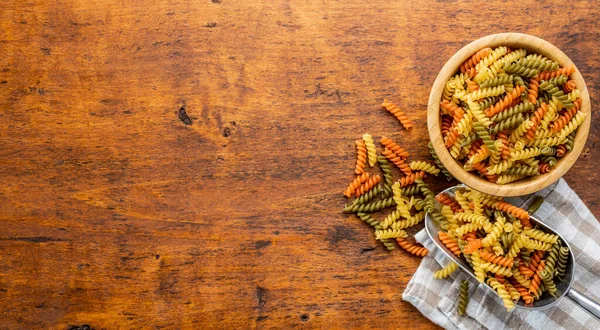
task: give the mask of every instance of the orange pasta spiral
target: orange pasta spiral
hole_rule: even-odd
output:
[[[446,193],[441,193],[437,195],[436,194],[435,199],[441,204],[446,205],[450,207],[454,213],[462,212],[463,211],[459,203],[452,197]]]
[[[407,158],[410,154],[391,139],[384,136],[380,139],[381,144],[388,148],[398,156],[403,158]]]
[[[402,158],[398,157],[394,152],[389,149],[385,148],[382,152],[383,155],[401,170],[405,175],[409,175],[412,174],[412,169],[406,164]]]
[[[493,204],[493,208],[502,211],[506,212],[512,215],[521,220],[521,224],[525,227],[531,227],[529,220],[530,217],[527,211],[521,208],[515,206],[504,201],[498,201]]]
[[[487,251],[483,251],[480,253],[480,257],[485,260],[492,263],[505,267],[510,268],[512,268],[514,264],[514,260],[510,258],[507,258],[495,255],[496,254]]]
[[[367,152],[366,147],[363,140],[361,139],[355,141],[355,142],[357,149],[357,159],[356,163],[355,172],[358,176],[359,175],[365,172],[365,169],[367,157]]]
[[[513,278],[509,278],[509,281],[515,288],[519,293],[525,304],[529,304],[528,305],[533,303],[534,299],[531,295],[526,288],[525,288]]]
[[[466,81],[468,90],[471,92],[474,91],[479,90],[479,86],[480,87],[478,83],[470,79],[467,79]]]
[[[470,157],[477,157],[482,160],[490,154],[490,150],[488,149],[486,145],[482,144],[480,148],[475,151]],[[478,162],[480,162],[479,160]]]
[[[560,158],[565,156],[567,152],[567,150],[565,144],[560,145],[556,146],[556,156]]]
[[[548,110],[548,106],[545,102],[540,105],[540,106],[534,113],[530,120],[533,124],[531,126],[525,133],[525,137],[529,140],[534,140],[535,138],[535,133],[542,119],[542,118]]]
[[[481,175],[485,176],[488,181],[491,182],[495,183],[499,175],[495,174],[489,174],[485,163],[476,163],[472,165],[472,168],[478,171]]]
[[[370,174],[365,172],[355,178],[349,185],[346,189],[343,194],[347,197],[349,197],[353,194],[354,194],[356,189],[360,187],[360,185],[368,179],[370,175],[368,175]]]
[[[499,132],[496,136],[496,138],[501,140],[503,145],[503,147],[501,151],[501,158],[503,159],[507,159],[510,157],[511,153],[508,138],[505,132]]]
[[[473,68],[474,69],[477,64],[478,63],[484,58],[488,56],[492,49],[488,47],[487,47],[480,50],[473,55],[463,63],[460,67],[461,74],[462,73],[464,73]]]
[[[472,68],[471,68],[464,72],[465,74],[471,78],[474,78],[476,76],[477,72],[475,67],[474,67]]]
[[[462,119],[464,115],[464,111],[460,108],[459,108],[455,110],[454,114],[453,123],[446,136],[445,144],[448,148],[452,146],[457,140],[459,135],[457,127],[458,126],[458,122]]]
[[[531,103],[536,104],[537,96],[538,98],[539,86],[539,80],[536,78],[532,78],[529,83],[528,96],[527,94],[528,99]]]
[[[376,174],[376,175],[372,176],[355,190],[355,197],[359,197],[371,189],[382,180],[380,176]]]
[[[459,256],[461,253],[460,248],[456,239],[451,238],[447,233],[440,231],[439,230],[438,234],[440,241],[452,252],[456,255]]]
[[[468,242],[473,241],[471,240],[477,239],[476,232],[477,231],[471,231],[473,232],[469,232],[462,236],[462,239]]]
[[[447,110],[450,115],[455,116],[455,114],[457,110],[461,110],[462,112],[462,108],[452,101],[445,100],[440,103],[440,106],[446,110]]]
[[[513,101],[519,97],[521,93],[525,90],[525,86],[516,86],[512,91],[506,94],[506,96],[487,109],[485,110],[485,114],[490,117],[496,114],[509,107],[513,102]]]
[[[534,274],[534,270],[533,272],[529,267],[522,264],[520,264],[518,268],[520,273],[527,279],[531,278]]]
[[[541,261],[543,257],[544,252],[536,249],[533,255],[531,255],[531,262],[529,266],[529,269],[533,272],[535,272]]]
[[[549,71],[541,72],[539,73],[537,78],[541,81],[542,80],[548,80],[550,79],[565,74],[563,75],[569,76],[574,72],[574,68],[572,67],[565,67],[555,71]]]
[[[452,117],[447,116],[443,116],[442,118],[441,131],[443,136],[446,136],[452,124],[453,119],[452,118]]]
[[[565,112],[554,122],[549,125],[552,132],[558,132],[566,125],[567,125],[580,108],[581,104],[581,98],[578,98],[575,102],[573,102],[574,106]]]
[[[540,277],[538,273],[542,271],[544,269],[545,265],[545,260],[542,260],[538,266],[538,267],[531,279],[531,283],[528,292],[533,294],[537,296],[539,287],[541,281]]]
[[[539,170],[537,171],[541,174],[544,174],[549,172],[550,170],[550,165],[545,163],[539,163],[538,166]]]
[[[416,179],[425,177],[425,172],[423,171],[420,171],[416,172],[415,174],[415,172],[400,179],[400,186],[403,187],[407,186],[413,183]]]
[[[384,108],[395,116],[407,130],[412,129],[413,125],[412,121],[407,117],[405,113],[401,111],[401,110],[396,104],[392,103],[386,99],[385,98],[383,104],[382,102],[382,107],[385,107]]]
[[[563,87],[563,91],[564,89],[565,93],[569,93],[570,92],[576,88],[576,82],[573,80],[568,80]]]
[[[396,240],[399,246],[406,251],[412,254],[417,256],[422,257],[426,256],[428,254],[428,250],[426,248],[416,244],[411,243],[406,240],[402,238],[396,238]]]
[[[464,251],[465,254],[471,254],[475,251],[482,247],[482,240],[477,238],[469,241],[468,240],[468,244],[465,246]]]

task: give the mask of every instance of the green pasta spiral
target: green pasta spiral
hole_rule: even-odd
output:
[[[494,152],[498,151],[497,150],[495,146],[494,141],[491,137],[490,134],[486,128],[482,123],[478,121],[474,121],[473,124],[473,129],[482,140],[483,142],[490,151]]]
[[[544,200],[542,196],[537,196],[534,200],[529,206],[527,210],[530,215],[534,214],[541,206],[543,204]],[[538,167],[535,168],[538,169]]]
[[[427,213],[431,213],[434,210],[435,206],[435,195],[431,189],[429,189],[428,185],[421,179],[416,179],[415,182],[420,190],[423,194],[425,197],[425,205],[424,209]]]
[[[382,239],[380,240],[387,249],[388,250],[394,250],[396,248],[394,243],[393,241],[395,240],[391,239]]]
[[[392,197],[388,197],[388,198],[374,202],[366,204],[356,205],[352,204],[350,205],[346,205],[343,210],[344,213],[355,213],[359,212],[370,213],[376,212],[390,206],[395,205],[395,203]]]
[[[562,247],[559,249],[559,253],[556,268],[556,276],[560,279],[562,279],[565,275],[566,269],[569,253],[569,249],[566,247]]]
[[[576,133],[576,131],[574,131],[568,135],[566,140],[565,142],[565,146],[568,151],[572,151],[573,149],[574,142]]]
[[[561,86],[565,84],[568,81],[569,77],[565,75],[561,75],[547,80],[547,82],[555,86]]]
[[[411,196],[416,195],[420,193],[420,189],[419,188],[416,184],[414,184],[404,187],[402,187],[401,190],[402,196]]]
[[[376,230],[381,230],[382,228],[378,221],[375,219],[370,215],[366,213],[359,212],[357,215],[362,221],[368,224],[374,228]],[[393,250],[395,249],[395,245],[392,240],[388,239],[381,239],[381,241],[387,249],[388,250]]]
[[[539,174],[539,167],[537,166],[515,166],[511,168],[501,174],[508,175],[516,175],[531,176]]]
[[[551,250],[548,251],[546,259],[546,265],[544,269],[549,273],[550,278],[553,278],[553,276],[555,272],[555,267],[558,260],[559,255],[560,245],[559,243],[554,243],[551,249]]]
[[[544,57],[540,55],[534,55],[532,54],[523,59],[519,60],[517,63],[522,66],[527,68],[536,69],[540,71],[555,71],[559,69],[559,64]]]
[[[539,274],[540,278],[543,282],[545,286],[547,291],[550,295],[555,296],[557,291],[556,286],[554,282],[550,273],[546,270],[542,270]]]
[[[509,74],[520,75],[518,76],[529,78],[536,76],[539,72],[539,70],[526,67],[518,63],[515,63],[511,65],[506,65],[504,68],[505,72]]]
[[[458,307],[458,312],[461,316],[466,314],[467,304],[468,306],[469,300],[469,295],[468,293],[469,285],[468,281],[462,279],[460,287],[460,291]]]
[[[528,83],[523,80],[522,77],[518,76],[513,76],[513,80],[516,86],[523,86],[528,87]]]
[[[542,90],[546,92],[551,96],[553,96],[557,98],[566,108],[570,108],[574,106],[568,95],[565,94],[563,90],[551,83],[547,81],[545,81],[539,85],[540,90]]]
[[[512,84],[513,82],[513,76],[511,75],[504,74],[500,74],[494,78],[491,78],[484,81],[479,84],[481,88],[488,87],[492,87],[500,85]]]
[[[491,119],[494,123],[498,123],[517,115],[523,113],[531,112],[534,107],[532,103],[528,101],[520,103],[493,116]]]
[[[388,161],[385,156],[378,155],[377,160],[382,170],[385,182],[383,186],[383,196],[384,198],[390,196],[392,192],[392,188],[391,188],[394,182],[394,179],[393,179],[391,166],[390,166]]]
[[[519,126],[525,119],[521,113],[519,113],[514,116],[508,118],[490,127],[489,132],[491,134],[496,134],[503,131],[512,130]]]
[[[444,175],[448,181],[450,181],[454,178],[443,165],[439,159],[432,146],[432,142],[429,142],[428,145],[429,150],[432,157],[437,166]]]
[[[373,188],[353,201],[352,205],[360,205],[366,203],[367,203],[372,200],[376,197],[382,192],[382,187],[380,183]]]
[[[364,222],[375,228],[376,230],[380,230],[381,228],[382,227],[378,224],[380,223],[370,215],[366,213],[359,212],[358,214],[357,212],[357,216]]]
[[[545,157],[541,157],[541,161],[547,164],[552,168],[556,166],[557,162],[556,158],[551,156],[543,156]]]
[[[497,96],[492,96],[494,97],[487,97],[478,101],[479,107],[480,105],[481,110],[484,110],[488,108],[497,102],[498,98]]]
[[[462,140],[460,144],[462,148],[463,147],[468,146],[475,142],[475,141],[479,139],[477,133],[473,132],[471,132],[467,137]]]
[[[436,209],[434,209],[430,214],[435,222],[439,225],[441,229],[446,230],[448,230],[448,226],[449,224],[447,219]]]

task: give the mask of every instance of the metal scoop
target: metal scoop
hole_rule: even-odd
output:
[[[516,306],[518,308],[528,310],[541,310],[553,306],[566,295],[575,303],[592,315],[600,320],[600,305],[596,302],[571,287],[574,276],[574,255],[567,241],[552,229],[534,217],[531,217],[531,222],[543,228],[545,232],[551,233],[559,236],[562,241],[569,249],[569,254],[564,278],[556,283],[557,290],[555,298],[546,292],[544,292],[540,299],[533,302],[533,305],[525,305],[520,299]],[[441,229],[439,225],[428,213],[425,220],[425,227],[428,234],[438,247],[442,251],[461,268],[474,278],[476,278],[471,267],[463,257],[455,256],[440,240],[437,232]],[[455,186],[445,190],[439,194],[446,193],[453,197],[455,192],[464,190],[466,186]],[[438,211],[441,209],[441,205],[436,201],[435,206]],[[486,282],[485,285],[489,290],[493,290]]]

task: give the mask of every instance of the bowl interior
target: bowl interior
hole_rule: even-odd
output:
[[[517,33],[501,33],[487,36],[474,41],[462,48],[449,59],[438,75],[431,90],[428,106],[428,128],[433,147],[441,162],[456,179],[469,186],[485,193],[501,196],[515,196],[529,194],[540,190],[558,180],[574,163],[583,149],[589,132],[591,120],[591,110],[588,90],[581,74],[572,61],[559,49],[545,40],[530,35]],[[480,49],[487,47],[495,48],[499,46],[507,46],[513,49],[524,48],[529,53],[533,52],[547,57],[557,62],[562,66],[571,66],[575,68],[572,78],[576,81],[577,87],[581,92],[582,106],[580,110],[586,114],[586,118],[577,131],[573,150],[564,157],[558,159],[557,165],[549,173],[528,178],[515,182],[503,185],[492,183],[472,173],[465,171],[460,163],[451,156],[445,146],[441,135],[440,114],[440,102],[445,85],[449,78],[455,75],[460,65]]]

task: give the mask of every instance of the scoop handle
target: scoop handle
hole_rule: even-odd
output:
[[[596,317],[596,318],[600,320],[600,304],[599,304],[575,289],[571,288],[567,293],[568,297],[572,299],[575,303],[592,315]]]

